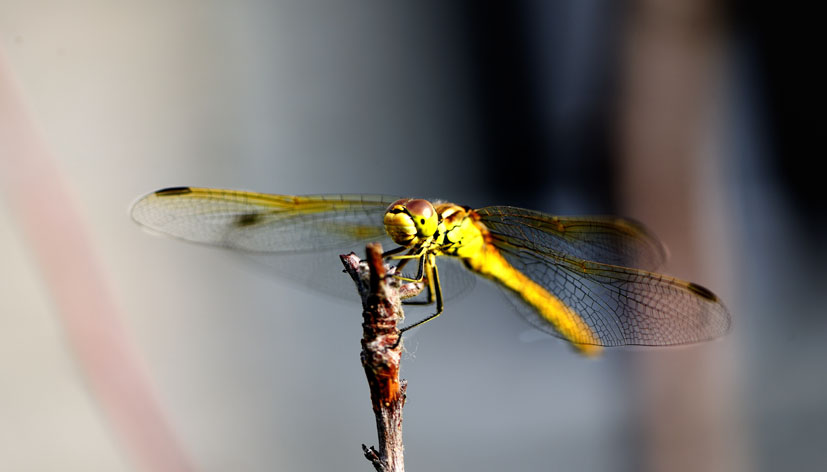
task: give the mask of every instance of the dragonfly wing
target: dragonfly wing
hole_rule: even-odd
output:
[[[560,217],[514,207],[502,206],[492,206],[475,210],[484,224],[492,231],[520,241],[521,245],[543,252],[551,251],[571,255],[577,258],[607,264],[628,267],[636,267],[652,271],[663,265],[667,256],[665,247],[652,233],[641,224],[631,220],[608,216],[604,217]]]
[[[388,250],[397,246],[387,235],[383,226],[384,211],[397,197],[358,195],[296,196],[275,195],[228,190],[183,187],[160,190],[141,198],[132,208],[133,219],[151,230],[192,242],[238,250],[246,260],[300,287],[309,287],[317,291],[347,299],[354,299],[353,283],[343,272],[338,255],[353,251],[363,257],[366,242],[378,241]],[[463,295],[473,287],[475,278],[452,260],[440,261],[439,267],[446,300]],[[409,277],[415,274],[417,264],[410,264],[406,267]]]
[[[383,214],[389,204],[395,201],[396,197],[358,195],[298,196],[277,195],[228,190],[182,187],[160,190],[144,197],[134,204],[131,214],[135,221],[155,231],[189,241],[253,252],[275,253],[312,251],[347,247],[352,244],[384,239]]]
[[[451,301],[460,299],[468,294],[474,287],[476,283],[476,277],[463,265],[459,259],[451,257],[438,257],[437,262],[440,284],[444,301]],[[410,263],[405,269],[404,274],[409,277],[415,276],[415,270]],[[425,299],[424,294],[415,299]]]
[[[347,300],[356,300],[353,281],[342,271],[342,264],[338,256],[352,252],[363,258],[365,254],[365,241],[332,249],[320,250],[309,253],[242,253],[244,260],[264,269],[267,274],[275,275],[290,284],[300,288],[310,288],[315,291]],[[448,301],[462,298],[472,290],[477,278],[457,261],[452,258],[442,257],[437,261],[444,300]],[[412,262],[407,264],[403,273],[407,277],[415,277],[417,265]],[[386,250],[396,247],[389,237],[378,239]],[[415,319],[421,315],[419,307],[406,309],[406,315]],[[426,299],[425,292],[412,300],[422,301]],[[390,260],[389,265],[395,265],[397,261]]]
[[[599,338],[599,344],[604,346],[639,345],[661,346],[693,343],[720,337],[728,331],[731,321],[727,309],[715,295],[701,286],[671,277],[641,270],[589,261],[549,251],[540,251],[522,244],[523,240],[500,234],[492,233],[492,242],[501,252],[508,262],[558,298],[579,315]],[[557,336],[563,337],[532,308],[512,293],[511,298],[525,317],[536,326]]]

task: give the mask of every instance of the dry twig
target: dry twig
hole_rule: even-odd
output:
[[[389,273],[382,259],[382,247],[377,243],[367,245],[367,260],[362,262],[354,253],[340,256],[347,271],[355,281],[363,302],[363,333],[361,358],[370,389],[372,405],[376,419],[379,444],[379,449],[362,445],[365,456],[374,466],[378,472],[404,472],[402,433],[402,411],[405,401],[406,382],[398,379],[402,345],[397,323],[403,319],[400,294],[407,295],[407,291],[421,290],[421,284],[403,284]]]

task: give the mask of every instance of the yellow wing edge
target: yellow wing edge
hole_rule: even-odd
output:
[[[139,198],[132,207],[144,201],[169,198],[200,199],[234,202],[244,204],[255,204],[275,209],[288,210],[293,209],[325,211],[356,206],[386,206],[398,198],[384,195],[360,194],[314,195],[303,196],[262,193],[249,191],[182,186],[164,188],[150,193]]]

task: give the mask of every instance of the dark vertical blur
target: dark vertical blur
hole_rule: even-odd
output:
[[[466,2],[463,15],[471,64],[470,81],[473,88],[483,152],[479,162],[484,168],[487,193],[498,202],[558,211],[586,213],[604,213],[613,211],[612,157],[608,139],[614,79],[612,58],[616,56],[618,3],[603,1],[577,1],[545,2],[522,0],[494,5],[475,2]]]
[[[821,45],[823,26],[804,9],[780,8],[777,4],[733,1],[732,16],[734,25],[748,51],[752,74],[750,81],[762,103],[765,111],[761,117],[768,132],[764,137],[769,148],[770,167],[802,218],[806,218],[808,227],[803,235],[813,242],[821,242],[827,223],[827,198],[823,186],[823,174],[818,163],[823,152],[819,138],[823,133],[823,118],[819,116],[822,110],[820,91],[824,83],[824,71],[819,65],[823,53],[814,50]]]
[[[740,157],[737,179],[744,235],[742,273],[747,321],[742,324],[750,362],[748,369],[748,397],[750,434],[756,462],[765,470],[827,468],[827,404],[824,400],[827,389],[827,376],[823,376],[827,345],[827,294],[824,289],[827,284],[827,246],[824,242],[827,225],[827,198],[824,191],[823,154],[823,100],[824,74],[822,66],[823,18],[812,9],[769,3],[734,1],[732,17],[740,43],[742,66],[741,94],[746,95],[744,115],[756,123],[753,132],[737,136],[752,153]]]
[[[726,212],[699,212],[699,194],[722,196],[719,182],[701,177],[704,168],[716,168],[718,141],[712,125],[723,109],[716,100],[723,88],[722,62],[729,37],[722,3],[703,1],[644,0],[631,2],[573,1],[553,2],[519,1],[488,8],[470,4],[465,15],[472,68],[470,73],[475,92],[488,191],[501,202],[563,213],[622,213],[643,219],[665,238],[676,254],[669,268],[695,280],[704,275],[702,243],[691,229],[714,223]],[[630,399],[638,399],[640,411],[625,419],[629,437],[624,462],[615,470],[732,470],[741,467],[738,440],[729,440],[735,419],[720,412],[729,410],[733,396],[732,383],[718,366],[729,364],[703,350],[690,350],[630,359],[617,365],[618,378],[626,381]],[[725,225],[717,235],[728,236],[732,225]]]
[[[825,464],[819,441],[825,439],[824,377],[816,374],[823,371],[825,314],[827,203],[820,166],[822,125],[820,52],[815,52],[823,26],[812,11],[772,3],[659,0],[620,2],[571,0],[555,2],[516,1],[493,8],[466,2],[464,23],[472,66],[469,73],[476,103],[488,192],[500,202],[565,213],[629,212],[655,228],[672,249],[671,271],[686,278],[709,278],[734,310],[736,338],[744,339],[742,364],[722,378],[705,372],[716,360],[677,355],[661,366],[644,361],[639,386],[630,383],[631,397],[669,399],[642,405],[646,423],[635,425],[641,436],[631,443],[628,470],[709,470],[710,464],[728,464],[729,468],[776,470]],[[733,432],[739,411],[746,416],[747,432]],[[748,443],[752,457],[745,462],[739,459],[741,441]],[[732,392],[740,388],[744,397],[733,402]],[[623,47],[641,48],[624,54]]]

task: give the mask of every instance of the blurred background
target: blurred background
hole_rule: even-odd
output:
[[[436,196],[471,206],[511,204],[558,214],[620,214],[646,222],[671,250],[664,272],[708,286],[724,300],[735,318],[732,335],[716,342],[670,349],[613,349],[597,360],[583,359],[558,339],[533,333],[496,289],[481,281],[471,294],[449,304],[445,315],[407,338],[403,374],[409,383],[404,430],[408,470],[500,470],[782,470],[827,468],[827,356],[825,200],[807,136],[816,136],[818,123],[797,114],[815,88],[809,60],[794,55],[812,43],[804,12],[708,0],[516,1],[490,9],[473,2],[193,2],[0,2],[0,469],[12,471],[274,470],[369,471],[359,444],[375,444],[374,422],[359,357],[360,307],[284,283],[218,250],[148,236],[128,218],[128,207],[140,195],[165,186],[196,185],[290,194],[347,193]]]

